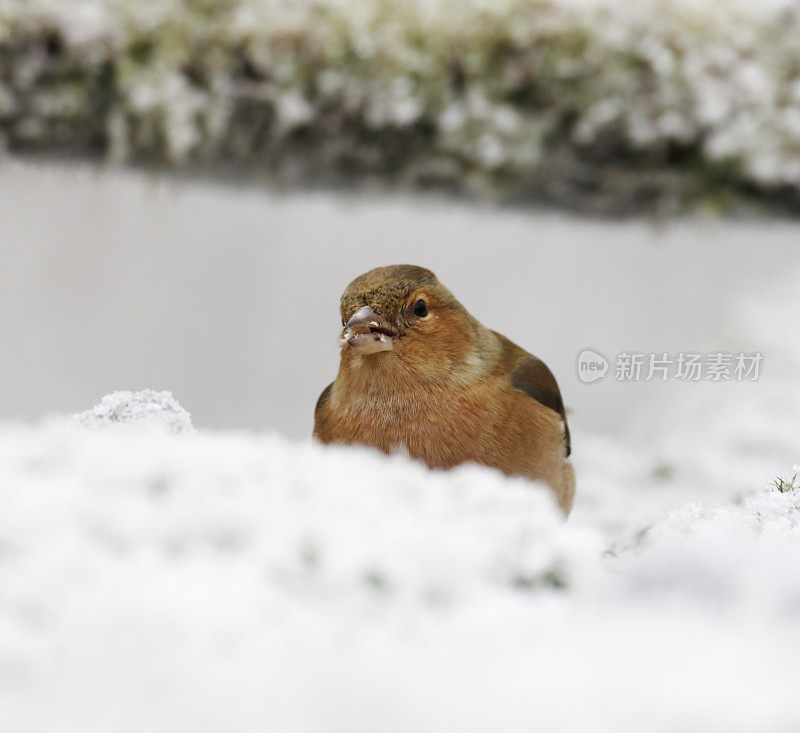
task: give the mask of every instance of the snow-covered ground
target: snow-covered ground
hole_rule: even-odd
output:
[[[24,168],[0,170],[0,267],[13,274],[0,293],[0,381],[7,386],[0,398],[0,728],[4,732],[429,731],[795,731],[800,725],[795,673],[800,642],[800,489],[768,487],[773,475],[791,479],[800,451],[799,257],[794,224],[684,221],[659,234],[643,223],[613,224],[427,202],[350,201],[323,194],[278,196],[195,185],[146,193],[139,178]],[[574,512],[564,524],[543,489],[471,466],[444,475],[368,451],[314,446],[307,437],[313,400],[336,368],[337,294],[351,276],[376,264],[401,260],[430,265],[484,322],[503,331],[552,362],[572,412],[578,490]],[[591,346],[611,358],[619,351],[763,351],[765,363],[758,382],[580,383],[575,375],[576,352]],[[162,393],[117,394],[86,411],[103,392],[149,386],[173,389],[186,410]],[[31,421],[47,407],[61,416]]]
[[[635,537],[604,532],[585,507],[565,524],[545,489],[474,466],[436,474],[401,457],[387,458],[359,449],[325,448],[277,437],[192,430],[187,416],[170,400],[160,421],[157,407],[164,394],[111,396],[92,412],[38,426],[0,429],[0,695],[4,731],[353,731],[796,730],[800,720],[795,674],[800,636],[800,489],[757,491],[743,502],[684,505]],[[614,514],[632,529],[638,501],[657,489],[623,462],[608,470],[619,454],[600,460],[592,454],[581,462],[581,482],[615,481],[598,516]]]

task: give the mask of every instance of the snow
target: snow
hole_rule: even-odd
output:
[[[190,414],[176,401],[171,392],[164,391],[145,390],[138,392],[120,391],[107,395],[92,409],[73,416],[73,421],[78,425],[89,428],[99,428],[111,425],[127,426],[132,425],[158,426],[170,432],[176,433],[193,430]]]
[[[793,670],[800,636],[800,489],[756,488],[744,501],[679,506],[635,535],[606,531],[602,513],[562,519],[547,489],[471,465],[448,473],[432,472],[402,456],[386,457],[367,450],[292,442],[275,435],[190,430],[189,417],[168,393],[111,394],[92,410],[74,418],[0,430],[0,700],[5,730],[304,731],[757,730],[793,730],[800,722]],[[602,440],[584,435],[586,462],[602,475]],[[634,494],[621,481],[605,500],[618,515]],[[636,463],[603,456],[630,480]]]

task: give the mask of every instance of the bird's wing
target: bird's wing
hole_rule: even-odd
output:
[[[320,426],[323,410],[328,403],[330,399],[333,383],[331,383],[323,390],[318,399],[316,404],[314,413],[315,417],[314,434],[318,437],[318,430]]]
[[[545,363],[536,357],[531,355],[500,334],[496,334],[500,339],[503,349],[503,355],[502,359],[508,369],[511,386],[523,392],[560,415],[564,426],[565,448],[567,457],[571,452],[571,441],[565,409],[559,387],[554,376]]]

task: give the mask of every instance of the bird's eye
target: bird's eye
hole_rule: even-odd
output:
[[[421,299],[414,304],[413,311],[414,315],[418,317],[425,317],[428,313],[428,308],[426,302]]]

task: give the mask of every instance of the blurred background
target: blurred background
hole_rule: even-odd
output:
[[[789,266],[800,267],[796,225],[763,221],[685,220],[659,225],[647,220],[615,222],[572,217],[562,212],[500,208],[436,196],[304,192],[279,193],[257,188],[161,177],[136,172],[96,171],[86,165],[9,164],[0,171],[3,246],[0,257],[5,283],[0,293],[2,360],[0,364],[0,414],[5,419],[37,419],[49,413],[78,412],[115,389],[169,389],[190,412],[197,427],[275,430],[297,439],[310,436],[316,398],[338,369],[339,295],[353,277],[377,265],[408,262],[431,268],[480,320],[545,359],[558,377],[575,426],[620,435],[646,402],[654,410],[663,400],[720,386],[670,381],[615,381],[613,362],[619,352],[756,351],[764,341],[736,326],[737,309],[771,290]],[[613,363],[605,380],[585,385],[577,378],[577,356],[585,347],[598,351]],[[765,354],[763,378],[775,377],[778,356]],[[754,388],[742,382],[740,393]]]

